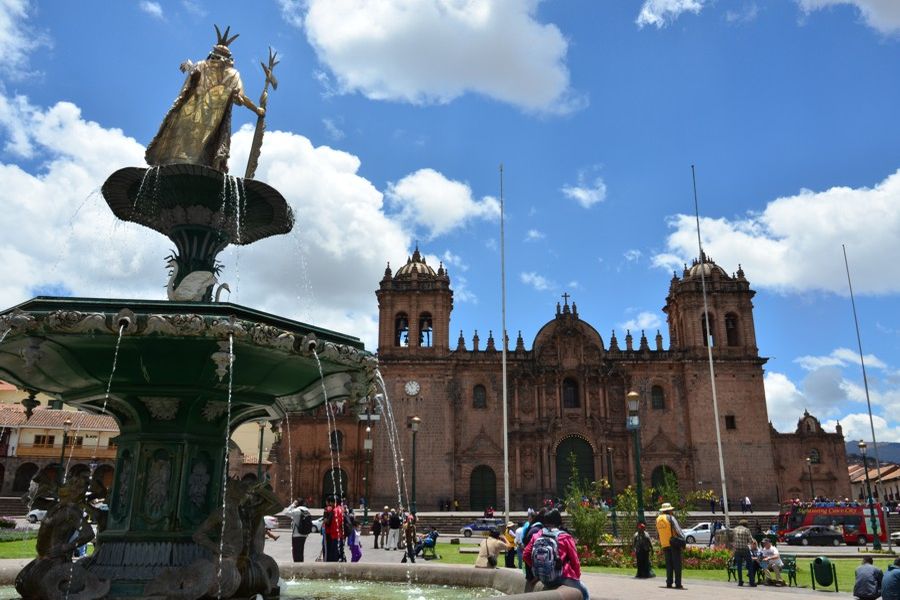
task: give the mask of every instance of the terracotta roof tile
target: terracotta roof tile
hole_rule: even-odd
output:
[[[24,409],[21,405],[9,404],[0,405],[0,426],[7,427],[20,425],[26,421]]]
[[[110,416],[89,414],[81,411],[72,411],[45,409],[36,409],[31,418],[27,422],[27,427],[57,428],[62,429],[67,418],[72,420],[71,430],[93,430],[118,432],[118,427],[114,419]]]

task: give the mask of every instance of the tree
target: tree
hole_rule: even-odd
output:
[[[606,511],[595,506],[594,500],[602,497],[603,489],[609,486],[605,480],[589,482],[581,478],[577,468],[577,461],[574,453],[570,453],[568,459],[571,474],[566,489],[565,505],[579,542],[596,551],[605,533],[607,517]]]

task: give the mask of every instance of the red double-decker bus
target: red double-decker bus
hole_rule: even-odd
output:
[[[876,534],[881,542],[887,542],[884,512],[880,503],[874,503],[875,521],[875,531],[872,531],[872,522],[871,513],[868,505],[861,503],[818,502],[816,503],[790,504],[782,506],[778,518],[778,537],[783,540],[787,534],[800,527],[815,525],[828,527],[841,532],[845,543],[863,545],[873,542]]]

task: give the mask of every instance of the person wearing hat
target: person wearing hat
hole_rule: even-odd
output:
[[[633,537],[633,548],[635,553],[637,568],[636,578],[651,578],[655,576],[652,571],[650,557],[652,550],[652,539],[646,531],[646,527],[644,522],[637,523],[637,529]]]
[[[508,547],[505,541],[501,537],[500,532],[496,529],[491,529],[488,535],[480,545],[479,554],[474,564],[475,568],[496,568],[498,564],[498,556],[506,551]]]
[[[507,550],[505,554],[505,568],[515,568],[516,552],[515,523],[509,520],[504,528],[502,536],[507,545]]]
[[[748,574],[748,584],[752,587],[756,587],[755,575],[756,575],[750,551],[750,543],[753,538],[746,519],[741,519],[732,532],[732,546],[734,561],[737,572],[738,585],[743,587],[743,568],[746,563]]]
[[[656,520],[656,526],[661,546],[664,552],[666,569],[666,587],[680,589],[685,589],[682,584],[682,553],[685,543],[684,535],[675,517],[671,514],[675,508],[667,502],[660,507],[658,516]]]

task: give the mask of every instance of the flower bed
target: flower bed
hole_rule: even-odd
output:
[[[635,557],[630,545],[616,544],[607,544],[593,550],[586,547],[578,547],[581,564],[585,566],[599,566],[621,568],[636,568]],[[731,557],[731,552],[723,547],[716,547],[710,548],[694,546],[688,546],[683,553],[683,568],[688,569],[704,569],[713,570],[724,569]],[[664,567],[665,562],[664,553],[661,548],[655,547],[651,560],[656,567]]]

